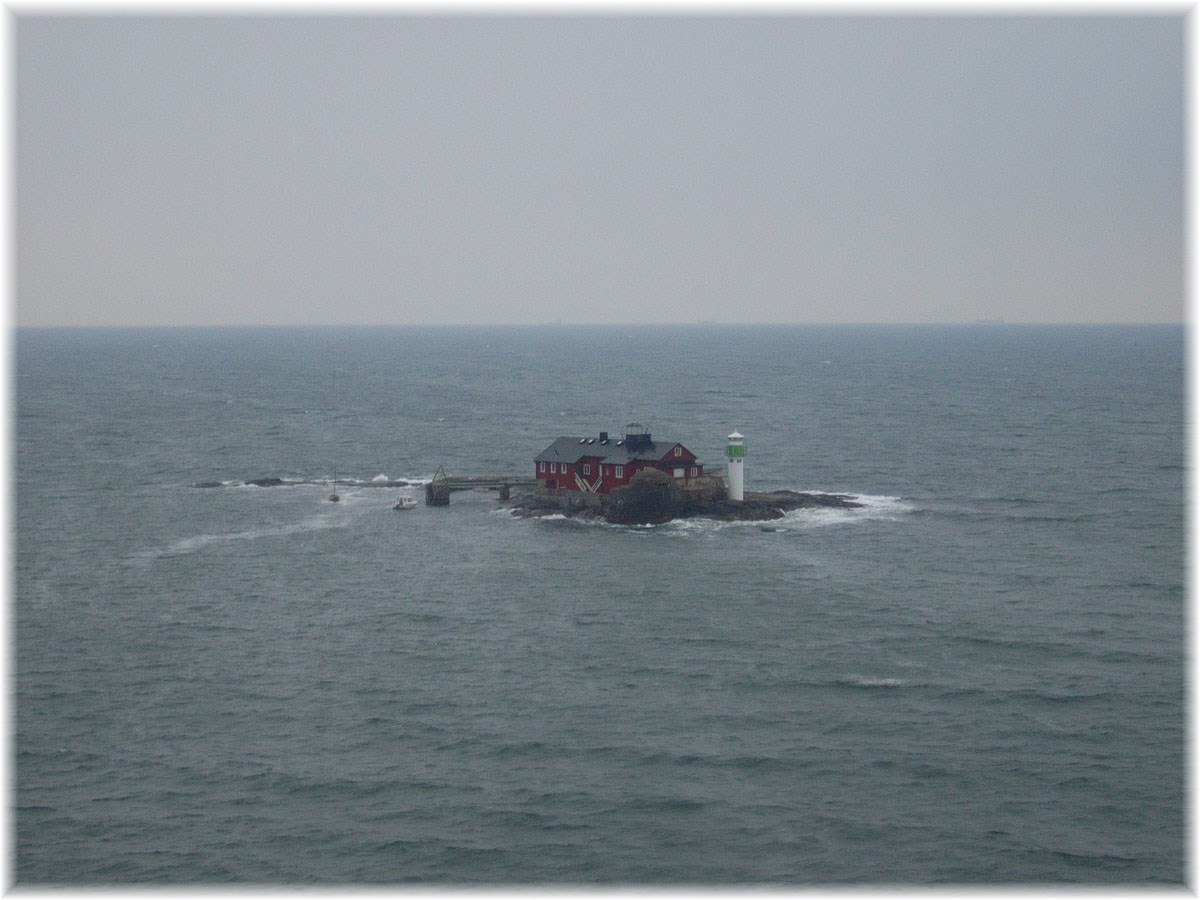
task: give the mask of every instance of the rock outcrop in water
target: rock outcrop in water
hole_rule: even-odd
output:
[[[375,478],[368,481],[344,478],[338,478],[332,484],[353,487],[381,487],[385,488],[419,486],[422,482],[399,479]],[[264,487],[306,485],[326,485],[332,483],[328,480],[286,479],[275,476],[264,476],[240,482],[245,485]],[[209,481],[193,483],[193,487],[205,489],[222,487],[237,482]]]
[[[262,477],[254,479],[248,480],[244,484],[262,487],[282,486],[285,482],[280,477]]]
[[[627,487],[621,488],[602,498],[599,506],[589,506],[579,509],[565,508],[556,497],[534,494],[523,499],[513,506],[523,516],[562,514],[584,518],[601,518],[612,524],[635,525],[659,525],[675,519],[704,518],[726,521],[766,521],[780,518],[792,510],[817,507],[856,509],[862,505],[845,495],[788,491],[758,493],[749,491],[743,501],[730,501],[722,484],[717,478],[696,488],[683,489],[668,474],[655,470],[644,470],[637,474]]]

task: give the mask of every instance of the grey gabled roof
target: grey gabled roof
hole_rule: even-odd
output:
[[[668,450],[675,446],[677,442],[655,441],[648,446],[631,452],[624,446],[621,438],[610,438],[606,444],[602,444],[597,438],[583,438],[576,436],[560,436],[554,442],[535,458],[535,462],[547,462],[574,463],[584,457],[597,458],[608,464],[623,465],[635,459],[659,461]]]

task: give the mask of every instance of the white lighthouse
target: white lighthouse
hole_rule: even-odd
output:
[[[728,438],[727,456],[728,464],[728,496],[730,500],[740,501],[744,500],[744,474],[743,469],[745,452],[744,437],[735,430]]]

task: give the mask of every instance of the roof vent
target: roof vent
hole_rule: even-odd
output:
[[[606,443],[608,439],[608,433],[605,431],[601,431],[599,434],[599,439],[601,443]]]
[[[586,443],[590,445],[595,443],[596,439],[594,438],[588,438]]]
[[[579,444],[583,444],[587,443],[587,439],[585,438],[580,438],[579,440]]]
[[[623,440],[619,440],[616,442],[616,446],[623,446],[624,442]]]

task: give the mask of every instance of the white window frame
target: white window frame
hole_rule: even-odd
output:
[[[584,475],[591,475],[591,465],[586,463],[582,467]]]
[[[690,467],[690,473],[689,477],[698,477],[698,467]]]
[[[674,449],[674,456],[678,457],[682,456],[682,447],[677,445]]]
[[[615,468],[615,477],[619,478],[623,478],[623,466],[617,465]]]
[[[539,473],[545,473],[546,469],[546,464],[543,460],[543,462],[539,462]]]

